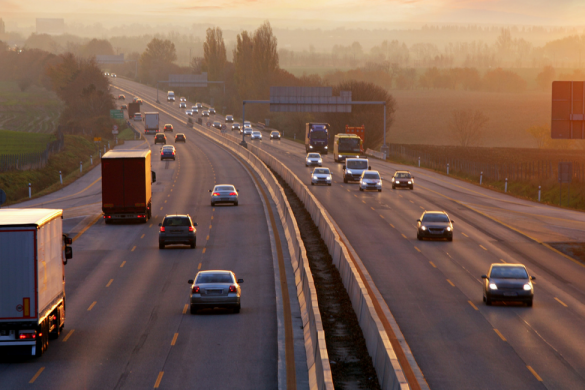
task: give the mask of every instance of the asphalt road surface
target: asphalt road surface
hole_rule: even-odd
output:
[[[584,214],[528,202],[484,189],[422,169],[410,168],[371,159],[372,168],[380,171],[384,180],[383,192],[360,192],[355,184],[343,184],[341,164],[334,163],[331,154],[324,157],[324,165],[332,169],[334,180],[333,186],[310,187],[310,169],[304,166],[305,146],[289,140],[270,141],[266,132],[263,141],[250,141],[276,156],[306,182],[345,234],[365,265],[398,323],[431,389],[583,389],[585,383],[585,267],[545,246],[540,242],[582,240],[585,224]],[[485,306],[482,301],[482,274],[486,274],[491,263],[523,263],[536,278],[534,308],[512,304]],[[455,222],[454,242],[416,240],[416,221],[424,210],[445,210]],[[396,169],[411,169],[415,178],[415,190],[392,190],[389,180]],[[143,98],[155,101],[155,89],[117,78],[115,83]],[[185,110],[163,100],[165,92],[160,92],[160,109],[186,121]],[[223,120],[221,115],[210,120]]]

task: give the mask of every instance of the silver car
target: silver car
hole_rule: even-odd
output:
[[[308,153],[306,157],[305,166],[309,166],[313,165],[322,166],[322,158],[320,154],[318,153]]]
[[[326,184],[331,187],[332,180],[332,176],[330,171],[329,168],[315,168],[312,173],[311,176],[311,185]]]
[[[253,131],[251,125],[246,125],[245,123],[243,130],[243,134],[246,135],[252,135]]]
[[[364,171],[360,178],[359,187],[360,191],[371,190],[376,190],[381,193],[382,189],[382,179],[378,171]]]
[[[225,184],[215,185],[214,189],[209,191],[211,194],[211,206],[214,206],[219,203],[232,203],[236,206],[238,206],[238,190],[233,185]]]
[[[193,250],[196,246],[196,229],[197,223],[193,223],[190,216],[188,215],[166,215],[164,218],[162,223],[159,223],[160,230],[159,231],[159,249],[165,249],[165,245],[178,244],[189,245]]]
[[[184,102],[180,102],[179,107],[180,108],[186,108],[186,103]]]
[[[262,140],[262,135],[260,131],[253,131],[251,135],[251,140]]]
[[[189,280],[188,283],[191,284],[190,305],[190,314],[196,314],[199,309],[230,308],[236,313],[240,313],[241,303],[241,290],[240,283],[244,283],[243,279],[237,279],[235,274],[231,271],[221,270],[210,270],[208,271],[201,271],[197,273],[195,280]]]
[[[192,116],[193,116],[193,114],[192,110],[187,110],[185,111],[187,115]]]

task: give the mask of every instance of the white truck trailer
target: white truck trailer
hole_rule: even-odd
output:
[[[159,132],[159,113],[157,112],[145,112],[144,115],[144,120],[145,134],[155,134]]]
[[[62,233],[62,209],[21,209],[0,209],[0,346],[2,350],[8,349],[16,354],[25,354],[31,356],[41,356],[49,345],[49,338],[58,338],[65,324],[65,281],[64,266],[72,256],[71,239]]]

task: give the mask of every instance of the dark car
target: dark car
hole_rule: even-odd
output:
[[[232,128],[232,130],[238,130],[238,132],[241,128],[239,123],[233,123]]]
[[[524,265],[520,264],[509,264],[495,263],[491,265],[488,275],[481,275],[484,280],[483,295],[483,301],[489,306],[494,301],[513,301],[526,303],[528,307],[533,307],[534,287],[532,281],[537,278],[529,275]]]
[[[192,249],[196,247],[196,229],[197,223],[193,223],[190,216],[188,215],[166,215],[164,218],[162,223],[159,223],[160,228],[159,235],[159,249],[164,249],[166,245],[177,244],[189,245]]]
[[[281,138],[281,134],[277,131],[272,131],[270,134],[270,139],[276,139],[280,140]]]
[[[227,115],[225,118],[225,122],[228,123],[232,123],[234,122],[233,115]]]
[[[176,160],[176,149],[171,145],[166,145],[161,148],[161,161],[165,159],[169,159]]]
[[[449,219],[449,216],[443,211],[425,211],[417,221],[417,239],[421,240],[424,238],[445,238],[449,241],[453,240],[453,221]]]
[[[408,188],[413,190],[414,184],[414,178],[409,171],[396,171],[392,179],[392,189],[401,188]]]
[[[122,104],[120,107],[121,110],[127,110],[127,106],[126,104]]]
[[[213,122],[213,127],[221,130],[221,126],[222,127],[220,122],[216,121]]]
[[[175,143],[181,142],[186,143],[186,138],[185,134],[181,133],[178,133],[175,137]]]
[[[206,110],[202,112],[201,115],[203,117],[209,117],[210,113],[209,115],[209,111]]]
[[[173,132],[173,125],[171,124],[165,124],[163,130],[165,132],[169,131],[172,132]]]
[[[154,144],[162,143],[160,144],[166,144],[166,137],[163,133],[159,133],[155,135],[154,140]]]
[[[210,108],[209,110],[209,114],[211,115],[215,115],[216,114],[216,110],[214,108]]]

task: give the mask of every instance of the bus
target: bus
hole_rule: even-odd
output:
[[[348,158],[355,158],[359,157],[363,152],[363,141],[359,136],[355,134],[350,134],[340,133],[334,136],[334,158],[335,162],[341,162]]]

